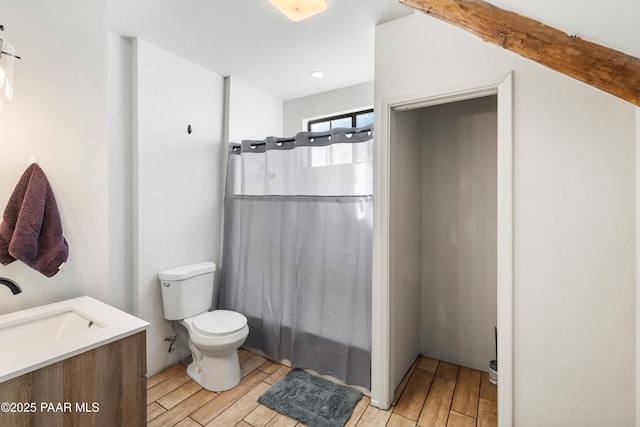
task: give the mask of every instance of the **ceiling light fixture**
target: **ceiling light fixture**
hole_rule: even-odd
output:
[[[322,12],[327,9],[327,4],[326,0],[270,0],[271,4],[281,11],[286,17],[292,21],[297,22]]]
[[[320,71],[313,71],[309,74],[314,78],[318,78],[318,79],[323,77],[323,73]]]

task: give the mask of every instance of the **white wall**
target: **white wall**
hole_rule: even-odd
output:
[[[279,99],[272,96],[231,76],[226,78],[227,92],[227,107],[225,112],[228,118],[228,142],[239,142],[243,140],[261,140],[268,136],[282,136],[283,110],[283,102]]]
[[[497,116],[495,96],[475,99],[424,108],[420,109],[419,151],[415,155],[421,156],[422,188],[422,269],[420,339],[420,352],[433,358],[488,372],[490,360],[495,359],[494,328],[497,324]]]
[[[124,283],[111,279],[112,272],[108,267],[109,226],[107,164],[108,159],[106,113],[107,36],[106,1],[56,0],[35,0],[27,2],[0,0],[1,22],[6,28],[1,37],[16,47],[16,53],[24,58],[15,63],[14,101],[4,103],[4,110],[0,115],[0,142],[2,149],[0,160],[0,207],[3,211],[16,183],[28,165],[31,156],[37,156],[52,186],[61,215],[64,232],[70,251],[67,271],[49,279],[18,261],[6,266],[0,266],[0,275],[15,279],[24,291],[13,297],[6,288],[0,289],[0,314],[82,295],[88,295],[119,306],[126,298]]]
[[[160,288],[157,273],[165,269],[189,263],[210,260],[220,265],[220,252],[222,201],[222,182],[221,169],[223,150],[222,133],[224,82],[222,77],[140,39],[135,39],[133,47],[134,136],[133,176],[134,198],[133,212],[134,248],[134,279],[137,285],[138,304],[137,315],[151,323],[147,336],[148,373],[152,374],[172,364],[189,353],[184,332],[181,351],[169,354],[164,338],[174,335],[170,322],[164,320]],[[187,133],[189,123],[193,129],[192,135]]]
[[[633,425],[636,398],[634,380],[635,310],[635,106],[482,41],[470,34],[420,13],[378,26],[376,34],[376,106],[381,105],[381,100],[401,94],[424,92],[446,94],[451,87],[472,86],[474,81],[505,76],[514,71],[514,384],[514,426],[561,425]]]
[[[108,97],[107,102],[108,138],[109,244],[108,263],[112,283],[121,283],[125,290],[119,298],[113,297],[111,303],[121,309],[132,312],[134,304],[133,296],[131,220],[132,215],[131,174],[132,166],[131,157],[132,153],[131,138],[132,91],[131,84],[132,77],[131,60],[131,41],[112,32],[108,32],[107,44],[108,50],[108,74],[107,79]]]
[[[390,320],[391,384],[398,385],[410,366],[415,360],[420,350],[421,271],[422,239],[422,209],[421,160],[419,143],[420,119],[418,112],[409,110],[395,115],[391,121],[393,127],[391,131],[394,136],[395,146],[391,153],[391,176],[392,188],[390,192],[390,265],[389,270],[391,289],[389,294],[390,302]]]
[[[287,101],[284,104],[284,136],[292,136],[301,131],[306,131],[306,127],[303,123],[303,119],[310,119],[370,108],[373,106],[373,82],[366,82],[361,84],[355,85]]]

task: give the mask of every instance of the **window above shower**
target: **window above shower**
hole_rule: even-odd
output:
[[[367,109],[344,114],[337,115],[318,119],[310,120],[307,125],[307,130],[313,132],[319,132],[328,131],[332,129],[339,128],[364,127],[374,122],[374,113],[373,109]]]

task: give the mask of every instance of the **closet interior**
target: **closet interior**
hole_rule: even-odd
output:
[[[497,322],[497,97],[493,95],[447,103],[393,111],[390,117],[391,146],[390,213],[390,331],[391,381],[397,386],[419,354],[436,359],[487,372],[491,360],[496,359],[494,328]]]

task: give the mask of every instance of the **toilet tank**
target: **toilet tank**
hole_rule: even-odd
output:
[[[206,311],[212,306],[214,287],[214,273],[217,266],[212,262],[200,262],[192,264],[185,265],[162,271],[158,275],[160,281],[163,305],[164,318],[168,320],[181,320]]]

